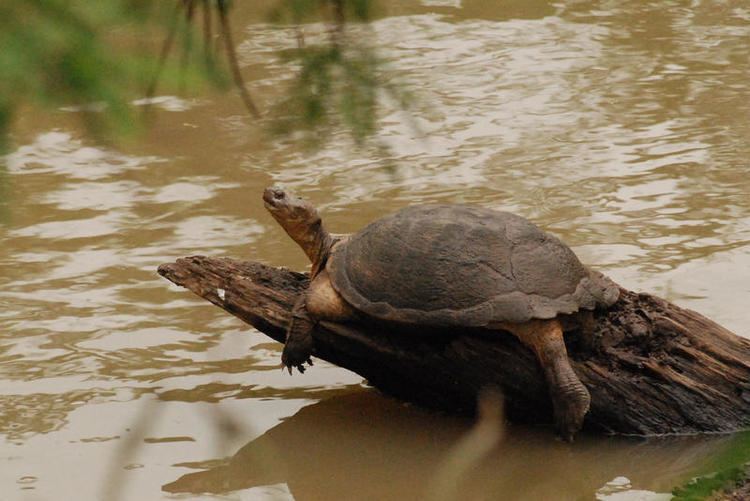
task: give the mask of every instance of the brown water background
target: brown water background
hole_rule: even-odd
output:
[[[332,232],[348,232],[410,203],[467,202],[520,213],[567,241],[582,258],[630,289],[649,291],[707,315],[741,335],[749,335],[747,307],[750,287],[750,5],[747,1],[559,2],[531,1],[389,0],[372,27],[393,74],[414,91],[418,104],[411,119],[394,108],[386,113],[378,137],[391,151],[385,162],[378,147],[354,150],[343,131],[318,154],[270,138],[244,113],[236,94],[154,98],[154,126],[138,140],[114,148],[93,144],[77,126],[76,111],[24,112],[14,132],[14,150],[6,159],[10,207],[0,231],[0,500],[182,499],[161,489],[194,493],[188,499],[415,499],[423,496],[443,455],[472,423],[411,408],[379,395],[354,374],[321,362],[303,376],[289,377],[278,370],[280,346],[216,308],[156,276],[156,265],[189,254],[226,255],[304,270],[307,259],[263,211],[261,189],[277,182],[316,202]],[[512,426],[499,451],[475,469],[460,490],[465,499],[665,499],[673,486],[709,469],[708,459],[727,445],[727,436],[648,440],[583,435],[572,447],[552,439],[550,430]],[[241,65],[263,109],[278,97],[290,74],[273,52],[295,45],[291,32],[264,24],[263,8],[238,1],[235,23]],[[219,461],[238,452],[228,470]]]

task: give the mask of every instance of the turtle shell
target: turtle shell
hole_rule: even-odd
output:
[[[486,326],[500,322],[525,322],[534,318],[545,319],[599,306],[609,306],[617,300],[620,290],[610,279],[585,267],[568,246],[522,217],[510,213],[463,205],[411,206],[374,222],[335,247],[326,266],[333,286],[350,305],[367,315],[387,321],[434,326]]]

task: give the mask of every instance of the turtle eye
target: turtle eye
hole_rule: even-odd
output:
[[[289,199],[283,188],[279,187],[269,187],[264,190],[263,196],[263,200],[271,207],[278,208],[279,205],[284,203]]]

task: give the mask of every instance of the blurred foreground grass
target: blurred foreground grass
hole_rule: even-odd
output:
[[[0,81],[0,138],[6,146],[14,115],[26,112],[55,112],[64,107],[77,111],[90,135],[99,140],[109,140],[133,132],[138,122],[131,100],[142,96],[154,72],[156,58],[153,43],[170,24],[177,25],[184,45],[188,45],[194,35],[182,17],[174,16],[174,9],[162,3],[144,0],[103,0],[96,2],[85,2],[81,0],[26,0],[0,4],[0,70],[3,77]],[[220,83],[219,75],[210,59],[193,57],[191,64],[171,65],[161,76],[167,81],[187,80],[192,85],[208,81]]]
[[[243,7],[226,0],[101,0],[93,3],[80,0],[26,0],[0,4],[0,107],[0,151],[6,148],[14,116],[24,112],[55,112],[63,108],[78,112],[89,134],[99,141],[110,141],[134,132],[139,122],[132,100],[152,97],[158,86],[200,92],[205,84],[225,88],[231,75],[248,110],[256,117],[270,111],[273,132],[287,136],[304,136],[306,146],[323,145],[333,124],[347,131],[358,145],[376,132],[379,103],[384,96],[404,107],[409,101],[388,78],[383,78],[384,64],[376,54],[374,32],[367,30],[375,0],[278,0],[268,3],[267,20],[287,29],[293,25],[298,48],[269,57],[280,57],[293,77],[286,96],[268,110],[258,110],[247,91],[237,59],[230,21],[233,8]],[[315,34],[307,39],[302,25],[313,22]]]

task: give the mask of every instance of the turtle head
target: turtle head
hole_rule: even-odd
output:
[[[308,202],[289,193],[281,187],[275,186],[264,189],[263,198],[265,207],[279,224],[287,230],[293,238],[296,236],[291,233],[294,228],[300,228],[296,231],[305,231],[305,227],[311,227],[317,225],[321,219],[316,209]]]
[[[283,188],[274,186],[264,189],[263,198],[265,207],[275,219],[308,256],[315,267],[321,264],[325,259],[331,244],[330,238],[323,226],[318,212],[312,204],[287,192]]]

